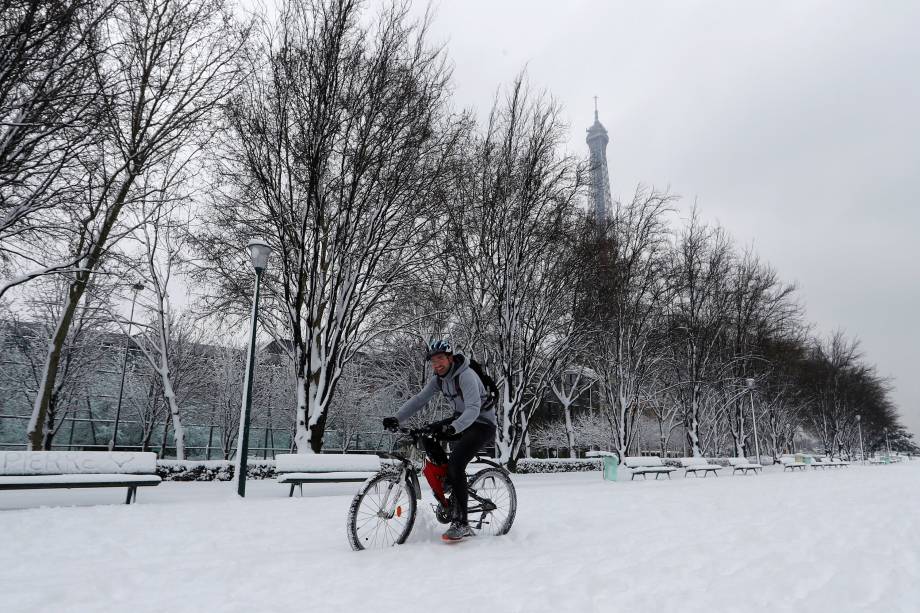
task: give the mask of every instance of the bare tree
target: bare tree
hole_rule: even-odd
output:
[[[449,74],[442,51],[426,44],[427,22],[410,22],[407,5],[395,4],[382,11],[370,25],[363,25],[359,3],[349,0],[284,2],[277,24],[268,24],[252,76],[227,106],[227,119],[233,133],[222,149],[220,193],[209,215],[210,228],[201,244],[210,277],[220,283],[220,294],[211,306],[226,311],[245,312],[251,280],[234,254],[250,235],[266,233],[278,264],[267,272],[264,322],[276,338],[287,339],[297,379],[296,447],[299,453],[320,451],[329,407],[344,367],[378,334],[390,327],[397,286],[423,263],[422,252],[429,234],[432,196],[453,147],[454,131],[445,118]]]
[[[728,281],[731,323],[726,336],[724,361],[728,366],[728,374],[737,385],[743,385],[747,378],[754,378],[766,368],[763,344],[787,334],[791,329],[799,326],[800,311],[792,301],[794,286],[783,283],[773,269],[760,261],[752,250],[747,249],[742,256],[733,263]],[[728,422],[734,445],[734,452],[737,457],[745,457],[747,441],[745,410],[748,398],[734,390],[730,391],[735,397],[731,405]]]
[[[99,133],[98,142],[80,157],[83,170],[81,212],[73,221],[69,249],[80,263],[80,269],[66,276],[69,286],[57,325],[49,342],[49,349],[28,428],[29,447],[39,448],[53,385],[59,371],[61,350],[79,304],[94,277],[112,260],[111,253],[120,240],[136,229],[137,215],[126,224],[126,214],[175,181],[184,179],[189,166],[197,157],[199,144],[211,136],[206,122],[217,104],[235,87],[238,71],[235,62],[241,42],[225,0],[125,0],[117,6],[101,31],[103,51],[94,56],[92,68],[102,95],[100,122],[93,128]]]
[[[0,298],[12,287],[46,274],[67,270],[79,265],[79,260],[51,263],[43,261],[43,242],[59,240],[62,234],[60,209],[67,207],[79,191],[75,183],[79,156],[93,146],[101,99],[93,68],[96,56],[104,50],[99,28],[112,14],[115,3],[86,0],[0,0],[0,272],[24,267],[28,272],[4,280],[0,285]]]
[[[682,426],[682,407],[673,382],[666,378],[668,371],[663,365],[658,370],[658,375],[650,386],[651,390],[644,398],[644,404],[655,419],[660,455],[665,456],[669,455],[670,447],[670,442],[674,432]]]
[[[577,198],[582,186],[582,174],[575,160],[562,152],[564,133],[558,105],[544,96],[529,92],[523,73],[513,82],[504,99],[495,101],[485,133],[470,144],[466,165],[460,169],[450,213],[449,251],[459,297],[456,301],[467,347],[492,369],[503,394],[497,409],[499,423],[497,450],[501,462],[514,462],[524,449],[529,420],[552,380],[577,330],[571,310],[571,288],[578,272],[572,248]]]
[[[106,291],[94,291],[92,296],[75,312],[74,321],[61,349],[61,366],[51,390],[40,449],[48,450],[67,415],[72,413],[91,395],[99,377],[99,372],[109,366],[111,356],[107,353],[105,345],[105,312],[109,306],[104,302]],[[8,323],[19,330],[8,338],[14,343],[8,356],[18,363],[14,376],[16,392],[30,404],[34,402],[36,391],[41,382],[44,340],[54,328],[61,311],[61,299],[66,291],[66,285],[61,278],[49,277],[32,286],[23,305],[31,312],[32,321],[13,320]]]
[[[238,434],[242,388],[245,366],[245,349],[237,344],[226,343],[215,346],[211,366],[206,377],[202,382],[202,386],[206,393],[201,400],[210,425],[208,448],[213,444],[213,430],[217,428],[218,440],[224,460],[229,460],[234,443],[237,439]],[[263,390],[263,385],[254,385],[255,390]],[[256,372],[261,373],[263,369],[258,368]]]
[[[572,405],[597,382],[598,377],[596,373],[587,367],[572,364],[563,369],[561,373],[549,382],[552,390],[563,409],[563,420],[566,442],[571,457],[575,457],[576,433],[572,418]]]
[[[631,202],[625,205],[617,203],[612,214],[610,226],[601,237],[598,252],[602,260],[603,290],[600,295],[602,306],[593,310],[600,315],[601,329],[598,333],[598,367],[608,417],[615,439],[615,448],[622,458],[626,455],[638,426],[640,399],[648,393],[664,354],[664,310],[670,299],[672,286],[668,284],[666,273],[669,231],[664,217],[671,211],[672,196],[639,187]]]
[[[164,423],[169,411],[162,393],[161,379],[158,374],[142,364],[138,365],[132,361],[128,363],[129,370],[126,376],[126,384],[125,401],[132,410],[140,426],[140,443],[141,451],[149,451],[151,447],[151,440],[157,423]]]
[[[668,314],[671,337],[669,344],[669,362],[673,370],[677,393],[683,408],[684,422],[690,448],[695,457],[702,457],[701,432],[701,420],[709,384],[721,379],[724,368],[719,349],[728,323],[727,278],[732,256],[730,241],[721,229],[705,226],[695,210],[682,231],[672,252],[670,267],[671,299],[668,305]]]
[[[576,458],[574,444],[574,434],[570,432],[571,428],[571,420],[564,420],[555,419],[542,422],[533,426],[530,431],[533,444],[539,449],[557,449],[567,447],[569,448],[570,457]]]
[[[164,200],[168,193],[165,189],[154,199],[140,206],[141,216],[150,222],[141,225],[137,233],[141,248],[142,263],[138,266],[145,288],[140,297],[139,304],[148,314],[147,320],[140,322],[126,322],[118,320],[124,330],[137,323],[142,331],[135,339],[136,346],[150,367],[160,379],[159,386],[170,415],[178,460],[185,460],[185,430],[180,409],[180,395],[188,396],[191,391],[190,383],[199,379],[207,356],[200,355],[203,331],[192,319],[190,313],[176,313],[173,308],[170,293],[173,277],[179,272],[184,260],[185,242],[189,233],[183,231],[180,207]]]

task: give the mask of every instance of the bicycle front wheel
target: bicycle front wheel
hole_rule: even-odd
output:
[[[516,515],[516,491],[510,478],[505,471],[495,468],[486,468],[476,473],[469,479],[468,486],[469,495],[468,512],[469,525],[479,534],[497,536],[507,534],[511,527]]]
[[[416,499],[411,488],[396,475],[382,473],[371,478],[354,498],[350,507],[347,522],[347,531],[350,544],[353,550],[385,548],[404,543],[412,530],[416,516]]]

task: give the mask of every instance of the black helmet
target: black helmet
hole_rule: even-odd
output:
[[[435,355],[443,353],[446,354],[453,354],[450,342],[446,340],[433,340],[428,345],[426,355],[426,360],[430,360]]]

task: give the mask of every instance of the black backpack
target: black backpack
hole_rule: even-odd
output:
[[[480,363],[472,359],[468,359],[469,367],[480,379],[487,391],[488,397],[481,407],[481,412],[489,410],[497,404],[500,396],[499,390],[493,378],[488,375]],[[461,400],[464,400],[461,387],[457,383],[456,387]]]

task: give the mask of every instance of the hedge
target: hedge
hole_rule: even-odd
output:
[[[223,460],[202,461],[157,460],[157,474],[165,481],[231,481],[234,475],[234,462]],[[275,477],[274,460],[250,460],[247,464],[247,479],[270,479]]]
[[[578,472],[600,471],[602,468],[602,460],[591,458],[552,458],[548,459],[530,458],[525,458],[517,461],[515,472],[522,474],[547,473]]]

